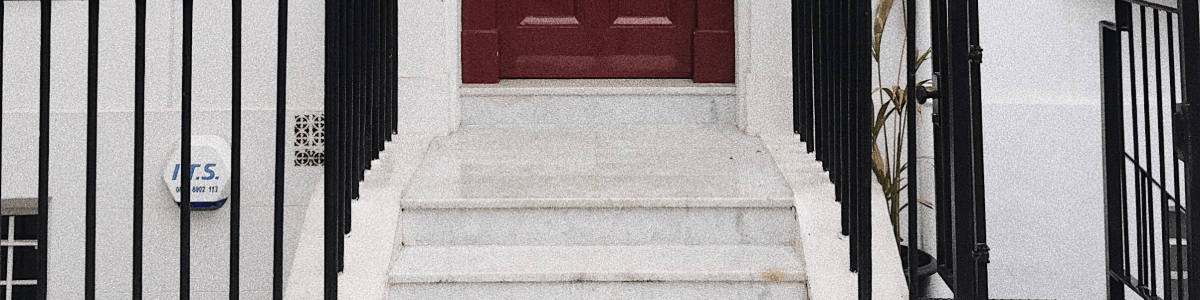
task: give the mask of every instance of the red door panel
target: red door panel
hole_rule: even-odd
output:
[[[691,78],[691,35],[694,30],[695,8],[694,0],[512,0],[499,3],[498,29],[499,35],[499,78],[563,78],[666,77]]]
[[[463,79],[465,83],[482,83],[497,82],[499,78],[693,78],[700,82],[733,82],[732,0],[463,0]]]

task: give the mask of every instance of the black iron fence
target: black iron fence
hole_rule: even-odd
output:
[[[326,8],[325,73],[325,136],[325,156],[324,161],[325,207],[325,299],[337,299],[337,275],[342,266],[344,234],[350,231],[350,200],[357,198],[358,183],[396,129],[396,49],[397,2],[353,0],[327,4]],[[24,241],[5,245],[37,246],[32,263],[36,280],[6,281],[7,285],[33,285],[32,293],[7,296],[47,299],[48,252],[51,247],[59,247],[49,240],[50,165],[51,35],[53,6],[60,5],[49,0],[40,0],[40,40],[37,199],[20,205],[24,207],[36,206],[36,220],[21,216],[21,227],[36,227],[36,242]],[[147,1],[135,0],[135,20],[134,89],[133,168],[131,297],[142,300],[145,292],[143,272],[145,212],[143,205],[145,182]],[[98,81],[98,48],[100,37],[100,1],[90,0],[88,4],[87,77],[87,110],[84,221],[85,225],[83,290],[85,299],[96,299],[97,227]],[[242,0],[232,0],[231,124],[229,209],[230,213],[228,299],[238,299],[241,295],[241,232],[242,80]],[[278,26],[276,83],[273,232],[272,251],[272,298],[283,299],[283,259],[285,166],[289,154],[285,151],[287,128],[288,0],[278,2]],[[193,164],[192,150],[193,0],[182,0],[181,108],[179,133],[181,138],[179,166],[189,166]],[[191,258],[192,209],[194,168],[178,168],[180,181],[179,230],[179,299],[189,299],[192,293]],[[2,27],[5,2],[0,0],[0,40],[4,40]],[[4,203],[5,215],[9,215],[14,203]],[[26,216],[34,213],[31,207],[17,214]],[[7,227],[16,221],[4,221]]]
[[[979,66],[982,56],[978,35],[977,1],[933,0],[931,6],[934,73],[937,79],[934,90],[916,86],[916,28],[907,31],[909,99],[937,98],[933,113],[934,133],[917,132],[914,117],[907,118],[906,127],[909,166],[907,170],[908,228],[907,247],[919,249],[916,185],[916,134],[933,134],[935,143],[937,200],[937,262],[939,274],[955,293],[955,299],[987,299],[987,274],[988,253],[984,212],[983,169]],[[794,130],[823,164],[836,187],[836,198],[842,205],[842,233],[850,236],[850,269],[858,273],[860,299],[871,298],[871,223],[870,218],[873,108],[871,91],[872,19],[871,1],[793,0],[793,16]],[[909,276],[910,298],[923,299],[916,276]],[[916,115],[916,101],[901,101],[908,116]],[[916,9],[907,9],[906,23],[915,25]],[[916,251],[908,251],[908,262],[918,262]],[[909,266],[909,274],[917,274],[918,263]],[[916,0],[906,0],[907,7],[916,7]]]
[[[835,185],[836,200],[841,204],[841,233],[850,236],[850,270],[858,273],[859,299],[870,299],[872,294],[871,223],[871,184],[870,180],[872,114],[871,109],[871,1],[817,0],[793,0],[793,14],[794,130],[806,144],[810,152],[814,152]]]
[[[398,5],[396,1],[353,0],[326,6],[326,79],[325,110],[326,114],[325,225],[325,299],[337,299],[337,274],[344,267],[344,235],[351,230],[350,200],[358,198],[359,184],[363,179],[365,170],[370,169],[372,160],[376,159],[397,128],[397,25]]]
[[[1196,0],[1180,0],[1175,7],[1141,0],[1115,0],[1115,22],[1100,22],[1102,81],[1105,201],[1106,221],[1107,293],[1109,299],[1124,299],[1129,296],[1145,299],[1196,299],[1189,291],[1200,289],[1200,281],[1187,279],[1192,267],[1200,265],[1200,249],[1188,246],[1188,240],[1197,240],[1196,232],[1188,229],[1200,224],[1200,217],[1187,211],[1197,199],[1191,196],[1200,186],[1193,168],[1186,168],[1193,158],[1190,147],[1198,133],[1193,110],[1188,108],[1200,90],[1200,33]]]

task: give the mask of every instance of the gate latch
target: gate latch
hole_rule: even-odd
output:
[[[938,89],[939,73],[934,72],[931,81],[932,88],[927,88],[923,86],[915,86],[910,95],[910,99],[915,99],[920,104],[924,104],[930,99],[940,98],[940,94]]]
[[[1192,160],[1193,151],[1189,134],[1192,130],[1193,122],[1189,106],[1185,103],[1176,104],[1176,111],[1173,116],[1172,120],[1173,134],[1173,140],[1177,154],[1182,160],[1189,162]]]
[[[976,261],[980,261],[984,263],[990,263],[990,254],[989,256],[990,249],[986,243],[977,243],[975,248],[974,253],[976,257]]]

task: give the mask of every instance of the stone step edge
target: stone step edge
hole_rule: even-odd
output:
[[[656,245],[652,246],[408,246],[401,249],[389,273],[389,284],[555,282],[560,283],[597,282],[807,282],[804,264],[790,246],[713,245],[699,246],[678,246]],[[726,257],[737,257],[744,259],[752,255],[761,261],[721,261]],[[450,269],[469,265],[482,270],[455,271]],[[397,271],[406,267],[419,270]],[[412,266],[404,266],[405,262],[419,264]],[[441,265],[430,261],[446,261]],[[784,264],[778,266],[764,261]]]
[[[400,199],[402,209],[509,209],[532,208],[791,208],[795,201],[791,198],[459,198],[437,199]]]
[[[730,86],[722,86],[680,87],[676,86],[666,87],[628,86],[630,87],[463,87],[459,89],[460,97],[524,96],[607,96],[628,95],[651,96],[736,96],[736,87]]]

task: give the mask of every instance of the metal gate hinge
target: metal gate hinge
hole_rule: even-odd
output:
[[[967,55],[970,61],[978,63],[982,63],[982,54],[983,50],[980,46],[976,45],[972,45]]]
[[[976,257],[977,261],[981,261],[984,263],[990,263],[990,254],[989,256],[990,249],[986,243],[977,243],[975,249],[974,253]]]

